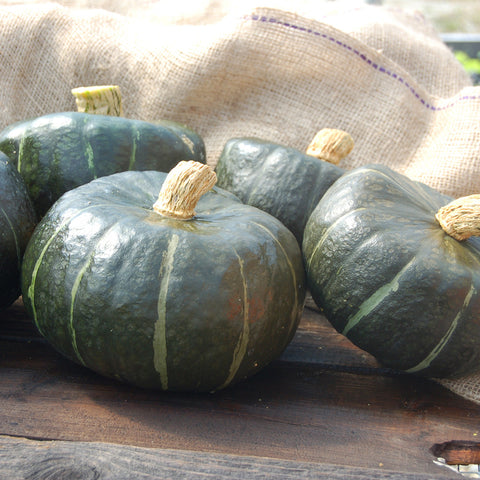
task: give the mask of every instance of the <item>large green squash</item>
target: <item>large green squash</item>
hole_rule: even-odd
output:
[[[314,150],[310,146],[309,154],[303,153],[297,149],[255,138],[233,138],[227,142],[219,158],[215,169],[218,179],[217,185],[235,194],[245,203],[261,209],[276,217],[289,228],[301,244],[305,225],[311,213],[320,199],[333,182],[345,172],[329,160],[335,158],[336,163],[351,150],[351,141],[348,135],[338,130],[324,129],[327,135],[321,135],[321,143],[316,145],[316,157],[313,156]]]
[[[0,308],[4,308],[10,305],[20,294],[20,273],[22,258],[27,244],[36,224],[36,216],[26,188],[22,178],[10,161],[4,154],[0,153]]]
[[[165,121],[152,123],[121,117],[76,112],[52,113],[51,114],[13,124],[4,129],[0,134],[0,150],[7,154],[23,177],[38,215],[43,216],[50,206],[65,192],[99,177],[127,170],[157,170],[167,172],[181,160],[193,160],[205,163],[205,146],[201,137],[188,128],[173,122]]]
[[[315,301],[336,329],[387,366],[418,374],[439,377],[456,376],[480,370],[480,238],[458,240],[444,230],[437,219],[452,208],[440,209],[453,200],[421,183],[413,181],[383,166],[371,165],[350,171],[337,180],[321,200],[311,216],[305,230],[303,249],[309,287]],[[480,217],[478,209],[474,215],[478,223]]]
[[[215,187],[200,198],[193,217],[193,209],[199,194],[213,185],[208,178],[201,189],[182,172],[188,165],[214,174],[209,166],[193,162],[181,162],[169,175],[159,172],[125,172],[95,180],[63,195],[40,222],[28,246],[23,265],[23,288],[24,302],[38,329],[53,346],[69,358],[105,375],[144,387],[182,391],[210,391],[219,389],[254,374],[280,354],[294,334],[302,312],[305,292],[305,277],[300,249],[294,237],[278,220],[255,208],[243,204],[231,194]]]

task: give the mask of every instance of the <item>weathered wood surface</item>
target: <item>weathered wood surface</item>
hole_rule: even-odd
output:
[[[95,443],[55,441],[36,441],[0,436],[0,477],[11,480],[61,480],[123,480],[127,479],[138,480],[190,480],[206,478],[236,480],[311,480],[315,479],[336,480],[352,479],[359,480],[430,480],[432,476],[388,471],[377,469],[361,469],[334,465],[287,461],[278,459],[215,454],[177,450],[164,450],[122,446],[104,443]]]
[[[432,445],[453,441],[478,441],[480,434],[480,407],[455,395],[434,382],[383,369],[367,354],[359,350],[332,329],[321,315],[307,308],[295,338],[282,357],[250,380],[215,394],[175,394],[140,390],[99,376],[64,359],[39,338],[25,315],[20,301],[0,315],[0,435],[61,442],[103,442],[120,446],[199,452],[215,455],[240,455],[245,457],[266,458],[317,465],[340,465],[347,468],[409,473],[423,479],[450,477],[452,472],[435,464]]]

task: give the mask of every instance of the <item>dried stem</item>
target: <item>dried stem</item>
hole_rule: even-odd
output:
[[[105,86],[81,87],[75,88],[71,91],[76,99],[77,108],[79,112],[102,115],[119,116],[123,116],[120,87],[113,85],[109,85]]]
[[[460,241],[465,240],[472,236],[480,236],[480,195],[476,194],[457,199],[439,209],[435,217],[445,232],[452,237]]]
[[[342,130],[326,128],[319,131],[315,136],[306,151],[307,154],[336,165],[351,152],[354,146],[354,142],[351,136]]]
[[[170,171],[165,180],[156,202],[153,207],[154,211],[165,216],[185,220],[192,218],[195,214],[194,210],[201,196],[212,188],[216,182],[216,174],[208,165],[193,161],[181,161]]]

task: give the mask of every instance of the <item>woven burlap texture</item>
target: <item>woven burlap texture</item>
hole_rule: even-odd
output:
[[[75,110],[75,101],[70,92],[73,87],[118,83],[122,91],[125,117],[149,120],[164,118],[187,124],[201,134],[206,143],[208,163],[214,166],[227,139],[238,136],[255,136],[304,150],[316,132],[325,126],[349,131],[355,142],[355,148],[341,166],[349,169],[368,163],[381,163],[456,198],[480,191],[480,92],[429,23],[418,13],[368,5],[354,6],[314,1],[200,1],[196,2],[112,1],[17,2],[0,0],[0,128],[16,121],[58,111]],[[447,383],[448,387],[480,403],[480,376]]]
[[[252,134],[304,150],[318,128],[333,127],[347,130],[355,140],[355,149],[343,165],[347,169],[366,163],[380,162],[453,196],[475,193],[478,189],[480,171],[477,167],[479,94],[460,65],[423,17],[398,10],[367,6],[335,11],[328,15],[317,6],[309,17],[274,9],[254,9],[227,13],[214,23],[168,24],[138,16],[138,6],[129,14],[128,3],[120,2],[127,14],[98,9],[64,7],[58,4],[30,4],[1,7],[0,45],[1,53],[0,126],[22,119],[56,111],[76,108],[69,89],[76,86],[115,83],[122,87],[126,116],[150,120],[163,117],[188,124],[203,136],[207,146],[209,163],[214,165],[227,138]],[[307,4],[300,2],[304,14]]]

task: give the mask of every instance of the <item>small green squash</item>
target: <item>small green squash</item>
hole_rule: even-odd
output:
[[[305,225],[311,212],[330,185],[345,172],[336,164],[352,150],[353,142],[348,134],[339,130],[323,129],[317,135],[307,151],[307,154],[293,148],[254,138],[233,138],[227,142],[220,156],[215,169],[218,179],[218,186],[235,194],[243,202],[261,209],[276,217],[289,228],[301,244]]]
[[[22,258],[27,244],[36,224],[36,216],[23,179],[9,160],[4,154],[0,153],[0,308],[6,308],[20,296],[20,274]]]
[[[193,160],[205,163],[205,147],[202,138],[190,129],[173,122],[165,121],[153,123],[121,117],[77,112],[52,113],[33,119],[19,122],[9,126],[0,132],[0,151],[4,152],[17,167],[25,182],[37,213],[41,217],[60,196],[67,191],[84,184],[96,178],[127,170],[156,170],[167,172],[181,160]]]
[[[443,218],[453,207],[441,208],[452,202],[451,198],[380,165],[370,165],[350,171],[337,180],[321,200],[311,216],[305,230],[303,249],[309,287],[313,298],[336,329],[361,348],[370,353],[386,366],[421,375],[436,377],[452,377],[480,370],[480,239],[476,237],[460,237],[440,224],[459,225],[459,220],[449,214]],[[479,235],[479,197],[467,201],[463,208],[478,224],[472,229]],[[471,218],[466,223],[472,226]]]
[[[22,282],[25,305],[42,335],[65,356],[104,375],[147,388],[180,391],[215,391],[254,374],[280,354],[292,338],[302,313],[305,294],[305,277],[301,252],[295,238],[277,219],[255,208],[242,204],[236,197],[214,185],[215,175],[211,168],[197,162],[180,162],[168,175],[161,172],[123,172],[92,181],[63,195],[43,218],[36,229],[25,254]]]

